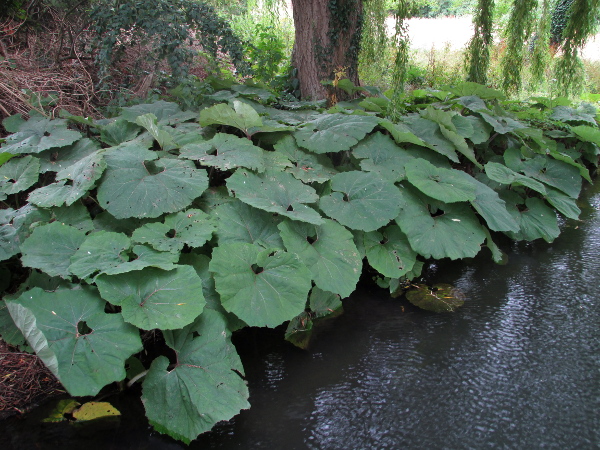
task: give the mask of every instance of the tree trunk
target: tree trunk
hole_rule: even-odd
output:
[[[292,63],[296,70],[302,99],[312,100],[328,98],[331,103],[349,97],[344,92],[331,86],[327,88],[320,83],[324,80],[334,81],[335,78],[347,78],[358,86],[358,57],[362,25],[362,0],[292,0],[293,13],[295,28],[295,44],[292,56]],[[342,71],[346,75],[339,75]]]

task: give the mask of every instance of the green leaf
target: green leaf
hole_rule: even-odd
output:
[[[535,180],[520,174],[499,163],[489,162],[484,166],[486,175],[492,180],[502,184],[509,185],[525,186],[536,191],[543,195],[546,195],[546,190],[543,184]]]
[[[175,269],[180,255],[178,253],[162,252],[158,251],[147,245],[135,245],[132,249],[135,256],[131,260],[127,259],[116,266],[106,266],[102,272],[107,275],[114,275],[141,270],[147,267],[153,267],[168,271]],[[130,274],[130,276],[135,276],[135,274]]]
[[[202,143],[190,144],[183,147],[180,151],[181,157],[198,161],[202,164],[208,166],[214,166],[223,171],[238,167],[243,167],[261,172],[265,169],[263,153],[262,149],[252,144],[252,141],[246,138],[240,138],[230,134],[218,133],[210,140]]]
[[[128,357],[142,349],[142,343],[137,329],[125,323],[118,314],[105,314],[104,309],[105,303],[93,288],[71,289],[62,289],[52,292],[46,292],[38,287],[25,292],[16,300],[7,302],[7,306],[14,321],[47,367],[55,374],[72,396],[95,396],[106,384],[125,379],[124,362]]]
[[[98,188],[98,200],[101,206],[116,218],[143,217],[157,217],[165,213],[177,212],[189,206],[193,200],[201,195],[208,186],[208,180],[205,170],[196,168],[192,162],[182,160],[166,158],[157,159],[157,154],[142,147],[136,146],[129,146],[126,151],[119,149],[105,154],[107,168],[103,178]]]
[[[561,121],[567,123],[586,123],[595,126],[597,125],[595,119],[594,115],[566,106],[555,106],[552,113],[549,117],[550,119],[555,120]]]
[[[571,128],[571,131],[575,134],[581,139],[588,142],[591,142],[599,146],[600,146],[600,131],[597,127],[587,126],[576,126]]]
[[[166,151],[171,150],[177,147],[170,132],[173,128],[159,125],[157,118],[154,114],[150,113],[138,116],[135,120],[135,123],[146,129],[158,143],[161,148]]]
[[[402,231],[406,234],[413,249],[426,258],[432,258],[439,259],[447,257],[451,259],[457,259],[476,256],[485,238],[481,225],[469,206],[460,203],[441,205],[435,208],[424,199],[411,190],[407,189],[403,193],[403,201],[400,212],[396,220]]]
[[[116,146],[125,142],[135,139],[138,135],[141,129],[139,125],[118,117],[117,119],[101,128],[100,140],[110,146]]]
[[[289,322],[285,332],[284,339],[299,348],[306,350],[309,346],[312,335],[313,327],[314,323],[308,312],[304,311]]]
[[[370,265],[376,270],[384,276],[392,278],[398,278],[408,273],[413,267],[416,261],[417,254],[411,247],[406,235],[395,225],[390,225],[380,232],[376,231],[365,233],[364,238],[364,244],[367,258]]]
[[[521,228],[517,233],[510,232],[506,234],[513,239],[530,241],[541,238],[550,243],[559,236],[560,232],[557,221],[556,213],[550,208],[539,198],[528,198],[525,203],[526,207],[525,211],[521,211],[515,206],[509,204],[509,210]]]
[[[406,164],[406,174],[408,181],[428,196],[447,203],[470,201],[475,200],[475,186],[473,182],[463,176],[463,172],[453,169],[438,168],[424,159],[416,158]]]
[[[5,260],[20,252],[20,246],[24,241],[33,232],[33,226],[41,222],[47,222],[50,218],[50,213],[44,210],[40,210],[32,205],[28,204],[17,210],[9,209],[0,210],[0,261]]]
[[[290,221],[285,221],[280,224],[281,236],[286,248],[289,252],[297,254],[300,260],[310,271],[315,284],[321,289],[338,294],[344,298],[350,295],[355,289],[361,274],[362,261],[353,240],[353,235],[344,227],[331,220],[326,220],[323,224],[318,226]]]
[[[49,224],[40,226],[34,229],[32,234],[25,240],[21,246],[22,255],[22,264],[27,267],[37,268],[52,276],[60,276],[64,278],[69,277],[71,273],[69,270],[71,256],[73,256],[85,239],[85,233],[71,226],[54,222]]]
[[[299,146],[318,154],[333,152],[337,152],[347,150],[364,138],[374,127],[378,125],[380,119],[370,116],[365,116],[338,114],[333,114],[329,115],[325,115],[305,125],[293,134]]]
[[[495,231],[518,231],[519,226],[507,209],[504,201],[499,197],[498,193],[483,183],[473,178],[469,175],[463,172],[462,176],[475,185],[475,199],[470,202],[474,208],[485,220],[489,228]]]
[[[95,280],[103,298],[113,304],[121,307],[121,313],[125,321],[145,330],[158,329],[167,330],[181,328],[191,323],[201,314],[206,302],[203,295],[201,279],[191,266],[178,266],[175,270],[165,271],[150,267],[135,272],[133,276],[129,273],[117,275],[101,275]]]
[[[155,222],[143,226],[134,231],[132,238],[135,242],[144,243],[148,243],[157,250],[178,253],[183,249],[184,245],[191,247],[200,247],[210,240],[215,229],[215,225],[208,215],[202,211],[197,209],[191,209],[178,213],[169,215],[165,217],[164,223]]]
[[[298,259],[296,255],[280,251],[272,253],[250,244],[236,243],[221,245],[214,249],[209,268],[214,274],[217,292],[220,294],[223,307],[237,316],[251,326],[260,326],[275,327],[287,320],[290,320],[304,310],[308,293],[311,287],[311,273]]]
[[[409,121],[410,130],[427,144],[427,147],[445,156],[450,160],[457,163],[459,162],[458,156],[456,154],[456,148],[454,144],[442,134],[439,124],[430,120],[423,118],[414,118]]]
[[[63,169],[56,174],[57,183],[52,184],[33,191],[30,195],[28,199],[31,203],[44,207],[67,205],[67,207],[86,194],[94,187],[96,182],[102,175],[106,167],[106,163],[103,158],[102,151],[97,151],[87,156],[70,166]]]
[[[285,170],[290,173],[296,178],[306,183],[318,182],[322,183],[328,180],[338,172],[333,166],[330,159],[325,155],[316,155],[305,151],[299,148],[295,140],[292,136],[288,135],[278,141],[274,147],[277,153],[284,155],[293,165]]]
[[[307,206],[306,203],[313,203],[318,200],[318,196],[313,188],[304,184],[287,173],[257,175],[246,170],[238,169],[227,181],[227,186],[232,195],[247,204],[266,211],[277,213],[295,220],[316,224],[323,224],[323,218],[313,209]]]
[[[477,96],[483,99],[496,99],[501,100],[505,99],[505,95],[501,91],[489,88],[480,84],[472,82],[461,82],[455,86],[445,85],[441,87],[442,90],[447,91],[458,97],[469,96]]]
[[[465,136],[475,144],[481,144],[487,142],[490,138],[492,127],[488,124],[482,118],[475,116],[468,116],[462,118],[468,120],[472,127],[473,133],[469,136]]]
[[[26,123],[21,114],[16,114],[5,118],[2,122],[3,126],[8,133],[15,133],[19,132],[22,125]]]
[[[571,219],[578,220],[581,212],[580,208],[577,206],[576,199],[564,194],[558,190],[548,187],[547,190],[546,200],[555,208],[561,213],[565,216]]]
[[[87,209],[81,202],[76,202],[69,206],[65,206],[52,209],[52,213],[56,221],[57,221],[63,224],[72,226],[84,232],[88,232],[94,229],[94,225]]]
[[[343,306],[339,295],[324,291],[317,287],[312,288],[309,300],[309,306],[312,313],[315,318],[319,318],[329,316],[343,312]]]
[[[23,349],[27,348],[26,339],[17,327],[14,322],[6,305],[5,300],[0,300],[0,338],[9,345]]]
[[[39,159],[32,156],[28,156],[21,158],[15,158],[0,166],[0,192],[7,194],[14,194],[27,189],[32,186],[38,181],[40,165]]]
[[[428,148],[428,144],[418,137],[405,125],[400,123],[396,124],[386,119],[381,119],[379,125],[389,131],[395,142],[399,144],[406,143],[410,143]]]
[[[220,245],[231,243],[245,243],[256,244],[266,248],[284,249],[277,225],[282,220],[274,214],[254,208],[238,200],[218,206],[214,209],[212,214],[217,218],[217,229],[216,234]]]
[[[430,287],[421,283],[414,289],[409,290],[406,294],[407,299],[414,305],[425,310],[439,313],[442,312],[453,312],[458,308],[464,304],[464,295],[451,285],[443,283],[439,283]]]
[[[249,396],[248,389],[242,377],[243,367],[230,338],[231,334],[222,315],[214,311],[206,310],[196,322],[182,330],[164,333],[167,343],[176,353],[177,361],[174,368],[169,368],[169,360],[163,356],[156,358],[153,362],[143,384],[142,400],[150,423],[156,430],[188,443],[202,433],[209,430],[218,422],[229,419],[250,406],[247,400]]]
[[[536,158],[526,161],[522,166],[521,170],[525,175],[540,181],[548,185],[556,188],[573,198],[577,198],[581,190],[582,182],[579,170],[575,167],[567,163],[543,156],[537,156]]]
[[[526,125],[511,118],[507,116],[497,116],[490,114],[479,112],[480,117],[486,122],[493,127],[494,131],[500,134],[506,134],[514,131],[521,128],[526,128]]]
[[[81,133],[67,129],[67,121],[62,119],[51,120],[41,116],[35,116],[20,126],[18,132],[7,136],[5,144],[1,147],[2,152],[13,154],[34,153],[39,153],[47,149],[64,147],[73,143],[82,137]]]
[[[352,229],[357,229],[365,231],[372,231],[385,225],[398,214],[401,198],[401,194],[397,187],[390,182],[382,179],[375,174],[356,171],[339,173],[331,179],[331,185],[332,193],[321,198],[319,205],[325,214]]]
[[[381,177],[393,183],[405,179],[406,175],[405,170],[405,165],[414,158],[402,148],[395,144],[391,138],[379,132],[377,132],[362,141],[354,148],[352,152],[355,157],[360,160],[360,166],[364,171],[377,173]]]
[[[136,122],[138,117],[147,114],[153,114],[157,119],[159,125],[173,125],[191,120],[197,118],[197,113],[190,111],[181,111],[180,107],[175,103],[167,102],[161,100],[153,103],[136,105],[130,107],[122,108],[121,113],[122,118],[131,122]]]
[[[86,237],[86,238],[70,259],[71,263],[68,269],[73,274],[82,279],[87,279],[107,270],[118,266],[129,259],[125,253],[131,247],[131,241],[125,234],[104,231],[100,231]]]
[[[234,108],[224,103],[218,104],[208,108],[203,109],[200,113],[200,117],[199,121],[202,126],[215,125],[224,125],[234,127],[246,132],[253,127],[261,127],[263,124],[257,112],[249,105],[238,100],[233,100]]]
[[[41,163],[40,173],[44,173],[49,171],[58,172],[73,165],[92,154],[96,153],[100,148],[97,142],[96,142],[86,138],[78,141],[74,144],[62,148],[45,151],[39,154],[39,158]]]

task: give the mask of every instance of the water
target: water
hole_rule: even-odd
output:
[[[254,331],[237,339],[250,387],[252,408],[195,441],[190,448],[297,449],[359,449],[414,448],[439,449],[526,448],[591,449],[600,448],[600,234],[600,182],[589,190],[581,222],[565,221],[562,235],[551,245],[543,243],[513,244],[509,251],[509,265],[497,266],[486,256],[462,263],[441,263],[431,269],[427,277],[436,281],[453,283],[465,293],[468,301],[454,314],[432,314],[415,309],[404,300],[388,298],[382,290],[361,291],[345,302],[345,313],[324,330],[308,351],[300,351],[277,339],[267,339],[273,332]],[[88,448],[180,449],[185,446],[148,430],[146,422],[125,417],[114,431],[104,432],[92,438],[74,433],[52,440],[46,432],[24,434],[20,442],[30,442],[40,448],[51,448],[81,439]],[[115,406],[141,414],[141,407],[134,397],[123,397]],[[18,426],[9,431],[18,434]]]

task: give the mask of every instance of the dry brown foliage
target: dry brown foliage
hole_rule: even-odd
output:
[[[19,352],[0,340],[0,419],[15,413],[23,413],[30,409],[39,401],[64,392],[60,383],[35,354]]]

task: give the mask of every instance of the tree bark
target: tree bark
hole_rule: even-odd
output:
[[[292,56],[292,63],[296,70],[302,99],[313,100],[326,98],[339,100],[349,97],[344,92],[331,86],[327,88],[320,83],[324,80],[333,81],[340,72],[346,73],[341,77],[350,79],[355,85],[359,85],[358,72],[358,58],[362,25],[362,0],[292,0],[293,13],[295,28],[295,44]]]

